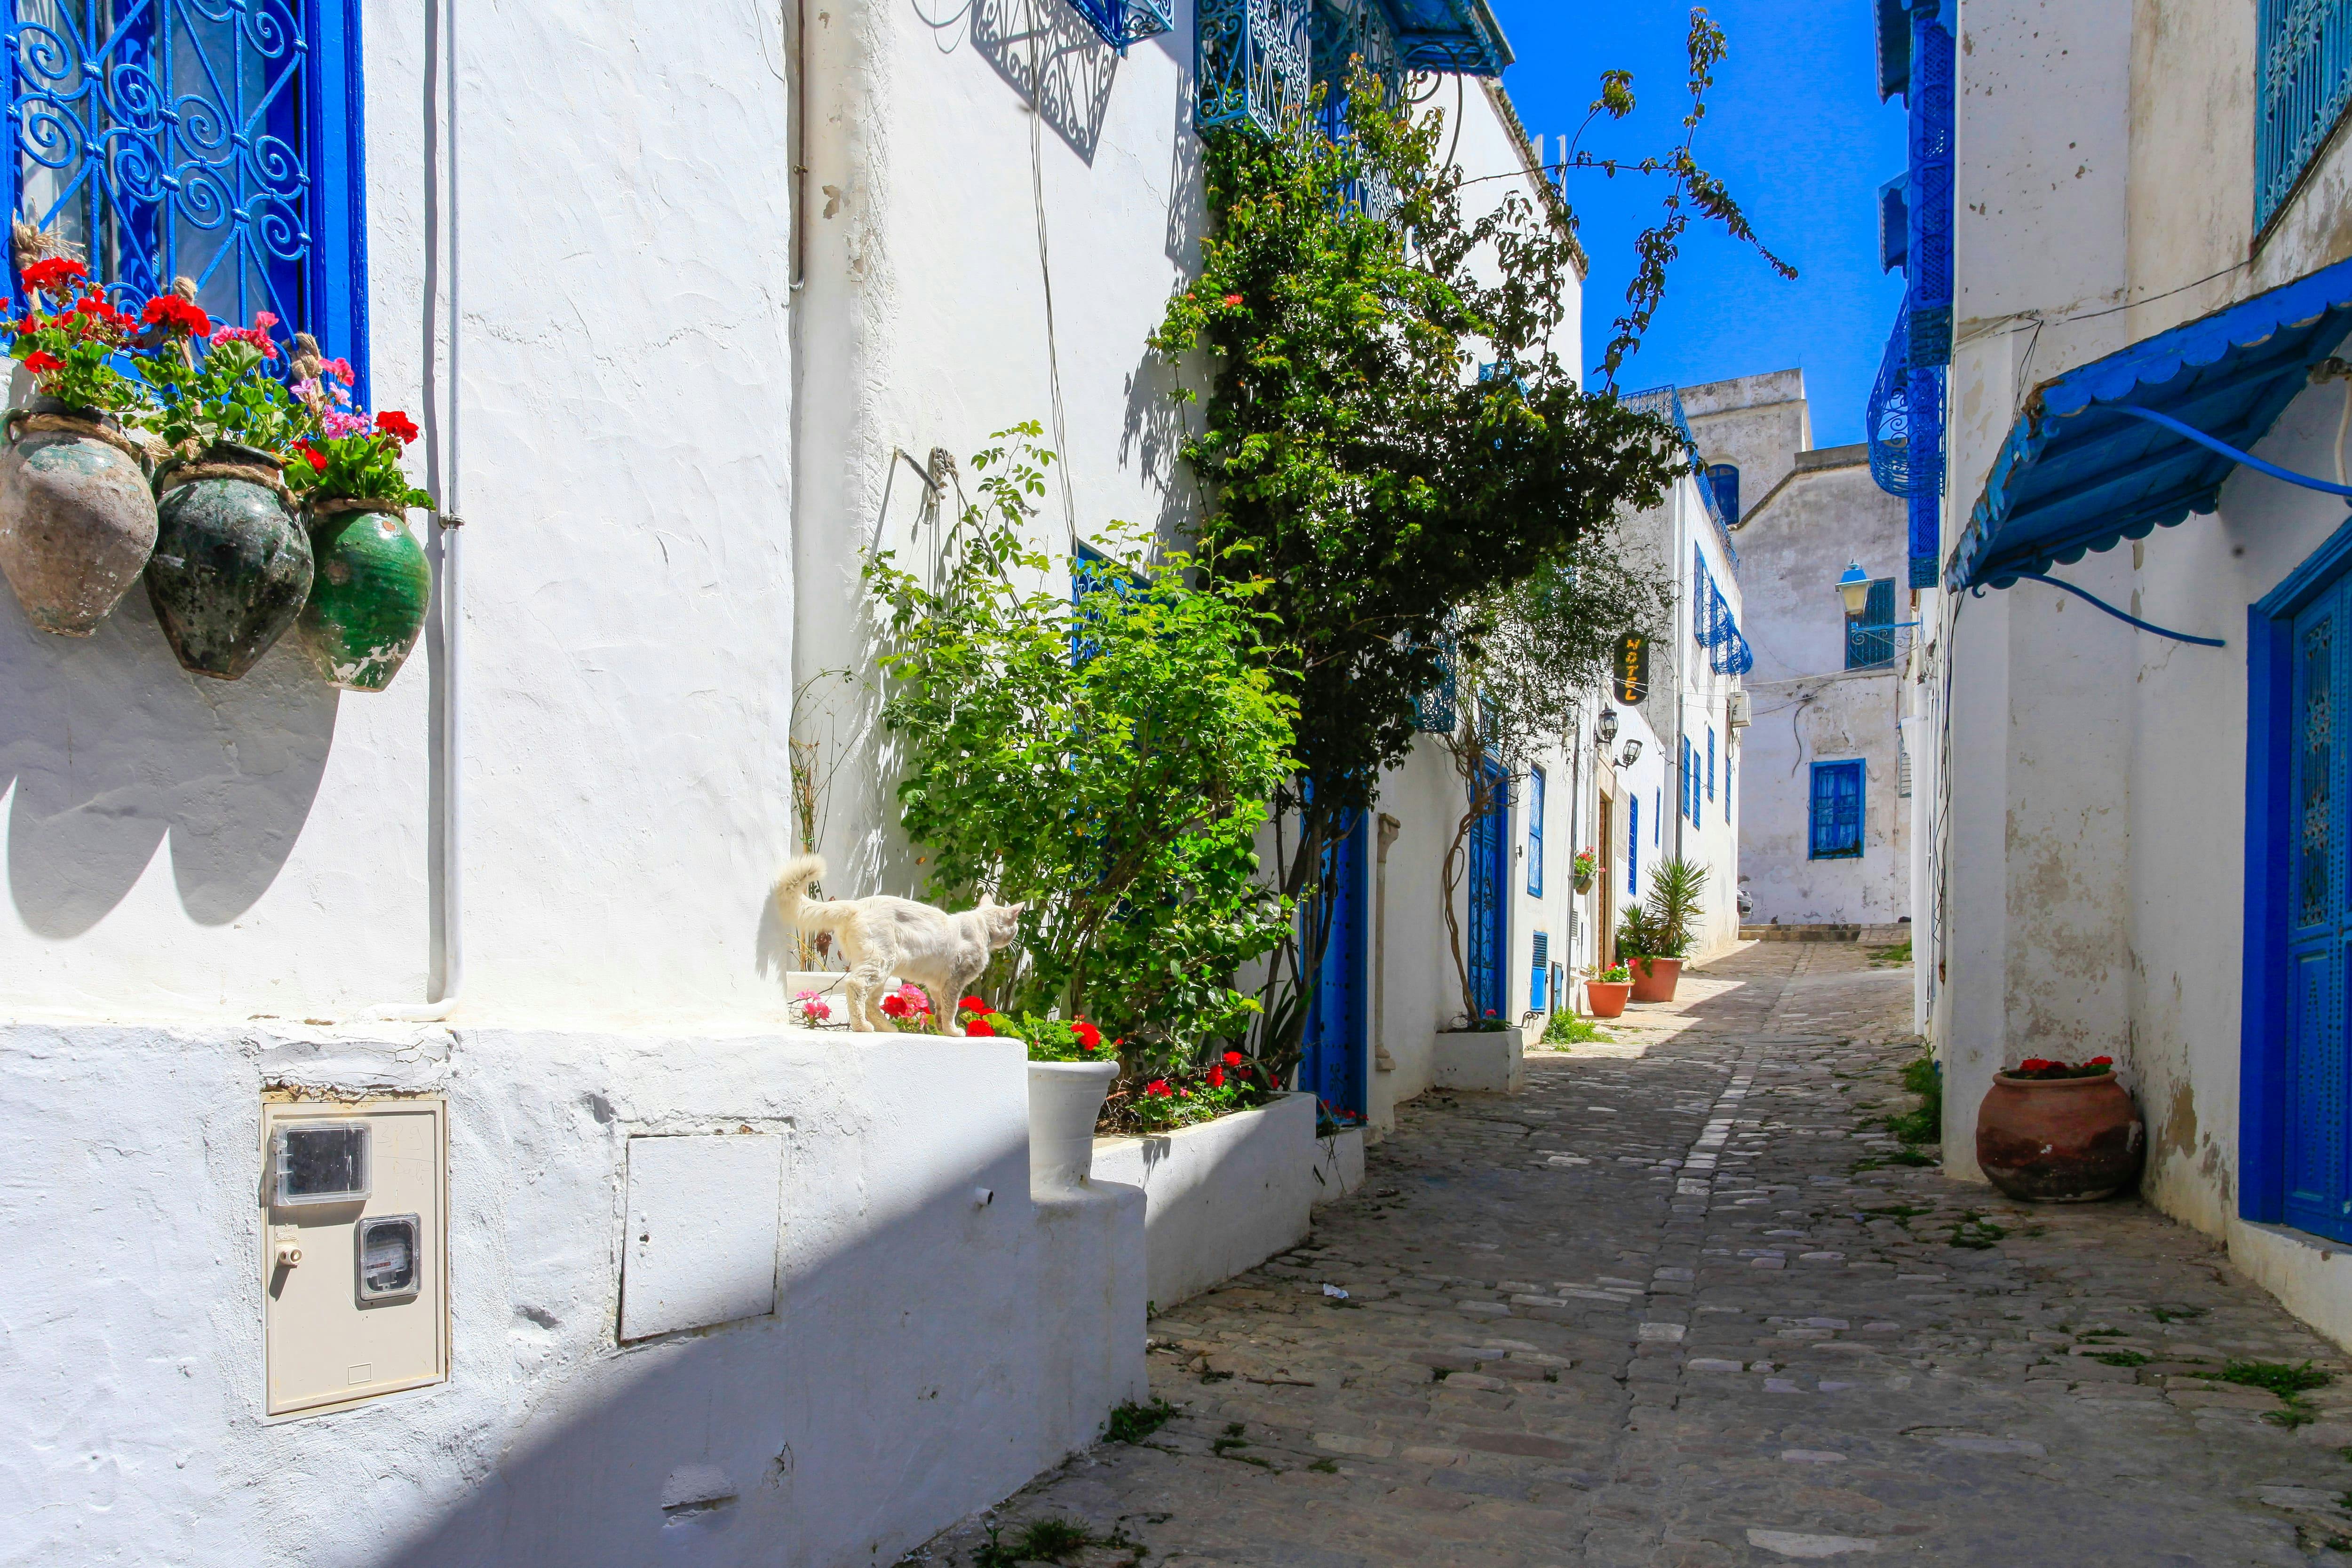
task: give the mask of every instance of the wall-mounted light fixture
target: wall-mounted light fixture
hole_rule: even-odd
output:
[[[1603,747],[1613,742],[1619,731],[1619,716],[1613,708],[1604,707],[1596,719],[1596,735]]]
[[[1642,749],[1643,742],[1637,737],[1629,737],[1625,741],[1619,761],[1619,767],[1631,768],[1638,758]]]

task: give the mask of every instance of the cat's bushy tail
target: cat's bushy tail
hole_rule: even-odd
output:
[[[803,854],[788,861],[772,890],[781,919],[789,929],[814,929],[821,920],[824,903],[808,899],[809,888],[825,874],[826,863],[821,855]]]

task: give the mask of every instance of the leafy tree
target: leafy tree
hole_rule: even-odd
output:
[[[1225,575],[1225,592],[1190,587],[1188,556],[1082,567],[1076,597],[1055,583],[1056,562],[1025,542],[1052,454],[1034,447],[1041,428],[1032,422],[1005,432],[973,461],[979,495],[950,531],[935,584],[897,565],[888,552],[869,560],[866,575],[888,612],[897,646],[883,661],[890,680],[882,721],[907,747],[899,793],[907,832],[930,852],[930,894],[1024,901],[1024,942],[997,979],[1009,1010],[1087,1018],[1126,1040],[1129,1065],[1236,1031],[1257,1005],[1232,987],[1236,970],[1268,951],[1289,927],[1287,905],[1259,881],[1255,841],[1278,782],[1291,775],[1293,704],[1260,654],[1252,585]]]
[[[1670,614],[1675,586],[1662,570],[1639,570],[1622,558],[1613,522],[1580,537],[1561,564],[1544,567],[1529,578],[1489,591],[1466,605],[1462,619],[1477,632],[1457,661],[1455,727],[1441,739],[1465,789],[1465,806],[1447,847],[1442,873],[1444,916],[1466,1019],[1478,1021],[1455,900],[1468,864],[1468,841],[1479,820],[1509,798],[1539,747],[1575,727],[1579,700],[1606,679],[1619,634],[1652,631]]]

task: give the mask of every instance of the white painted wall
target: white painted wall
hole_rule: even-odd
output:
[[[1033,1205],[1028,1197],[1025,1069],[1013,1041],[852,1040],[800,1030],[686,1038],[648,1033],[415,1030],[374,1035],[252,1028],[235,1036],[131,1026],[24,1024],[0,1030],[17,1126],[0,1157],[0,1213],[22,1242],[0,1301],[12,1326],[0,1353],[12,1464],[0,1486],[0,1554],[19,1561],[419,1564],[884,1562],[1087,1440],[1111,1405],[1143,1390],[1142,1195],[1106,1185],[1082,1204]],[[262,1421],[259,1096],[277,1082],[336,1092],[426,1091],[448,1096],[452,1364],[447,1383],[324,1416]],[[786,1142],[776,1314],[619,1347],[614,1337],[623,1244],[620,1182],[632,1134],[746,1129]],[[664,1514],[665,1487],[705,1485],[714,1466],[735,1500],[698,1515]]]
[[[429,487],[447,482],[446,291],[462,279],[467,609],[467,1019],[584,1023],[780,1019],[763,894],[787,843],[784,737],[792,671],[791,363],[785,320],[790,190],[781,153],[791,119],[778,7],[730,3],[678,28],[668,13],[633,3],[580,14],[498,7],[465,11],[457,45],[459,257],[449,256],[448,149],[446,84],[427,84],[432,9],[370,4],[365,18],[372,360],[379,406],[410,410],[427,431],[412,466]],[[310,680],[290,639],[239,684],[205,682],[179,671],[136,591],[91,640],[33,633],[11,597],[0,594],[0,1014],[156,1018],[347,1016],[380,1000],[421,1001],[427,988],[428,696],[436,649],[423,649],[385,695],[337,694]]]

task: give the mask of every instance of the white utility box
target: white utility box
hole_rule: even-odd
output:
[[[447,1371],[446,1102],[403,1097],[351,1102],[265,1101],[262,1116],[261,1252],[267,1364],[266,1415],[311,1413],[446,1379]]]
[[[626,1237],[618,1338],[628,1341],[772,1313],[776,1310],[783,1140],[772,1134],[639,1135],[627,1140]]]

